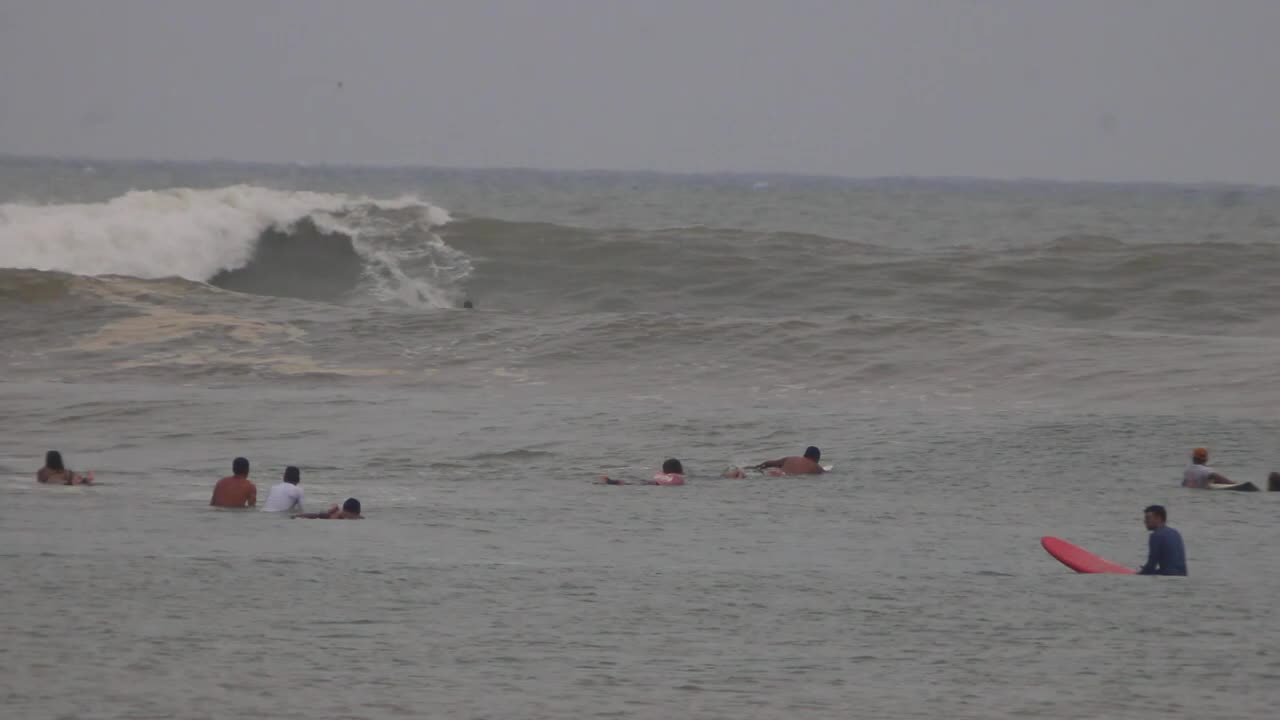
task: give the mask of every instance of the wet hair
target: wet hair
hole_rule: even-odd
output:
[[[295,485],[300,482],[300,470],[295,466],[287,466],[284,475],[284,481]]]
[[[238,457],[234,459],[232,467],[233,469],[233,474],[238,475],[247,475],[249,472],[250,465],[248,460],[243,457]]]
[[[683,474],[684,472],[681,462],[677,459],[672,458],[664,461],[662,468],[662,473],[673,474]]]
[[[57,471],[61,471],[65,470],[62,457],[59,451],[51,450],[46,453],[45,463],[45,467],[51,470]]]
[[[343,503],[342,510],[345,512],[356,514],[361,514],[361,504],[356,498],[349,498]]]
[[[1162,521],[1167,521],[1167,513],[1165,508],[1160,505],[1150,505],[1144,509],[1144,513],[1150,513],[1156,516]]]
[[[821,458],[821,451],[815,446],[809,446],[804,453],[804,457],[812,460],[816,462]]]
[[[474,309],[474,303],[470,300],[465,300],[462,306],[465,309]]]

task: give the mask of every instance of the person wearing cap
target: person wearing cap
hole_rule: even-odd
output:
[[[819,462],[821,455],[819,448],[810,445],[805,451],[802,457],[790,456],[776,460],[766,461],[753,468],[757,470],[774,469],[783,475],[818,474],[825,472]]]
[[[360,502],[354,498],[348,498],[340,508],[336,504],[331,506],[327,512],[323,513],[312,513],[296,514],[291,516],[292,518],[315,519],[363,519]]]
[[[1212,484],[1232,484],[1231,480],[1221,475],[1207,465],[1209,456],[1206,448],[1201,447],[1194,450],[1191,458],[1191,462],[1184,471],[1182,486],[1192,488],[1207,488]]]
[[[1164,507],[1159,505],[1152,505],[1144,508],[1144,525],[1150,531],[1148,561],[1138,570],[1141,575],[1187,576],[1187,569],[1185,549],[1180,533],[1167,525],[1167,513]]]

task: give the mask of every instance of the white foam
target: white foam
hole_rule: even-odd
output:
[[[399,210],[417,207],[423,225],[439,225],[449,222],[448,212],[409,195],[388,202],[337,194],[282,191],[245,184],[215,189],[177,188],[153,191],[133,191],[103,203],[33,205],[12,203],[0,205],[0,267],[59,271],[82,275],[124,275],[142,278],[180,277],[195,281],[206,281],[222,271],[242,267],[251,259],[258,237],[272,227],[284,229],[304,218],[311,218],[318,226],[351,225],[352,218],[335,219],[333,214],[372,208]]]

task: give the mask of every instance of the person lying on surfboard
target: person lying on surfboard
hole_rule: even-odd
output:
[[[816,446],[809,446],[802,457],[791,456],[764,462],[752,468],[758,470],[772,469],[778,471],[776,474],[787,475],[812,474],[820,474],[826,472],[820,464],[821,452]]]
[[[291,518],[314,519],[364,519],[361,513],[361,504],[356,498],[348,498],[340,508],[336,504],[331,506],[327,512],[323,513],[305,513],[292,515]]]
[[[1184,471],[1182,486],[1192,488],[1207,488],[1212,484],[1234,484],[1231,480],[1221,475],[1207,465],[1209,457],[1208,450],[1202,447],[1194,449],[1190,463]]]
[[[661,471],[654,474],[650,480],[636,483],[629,483],[623,480],[616,480],[605,475],[600,476],[598,483],[612,485],[641,484],[667,486],[685,485],[683,464],[677,459],[671,458],[664,461]]]
[[[46,453],[45,465],[36,472],[37,482],[44,484],[53,484],[72,485],[93,484],[95,474],[91,471],[83,475],[71,471],[65,468],[62,457],[59,451],[51,450]]]

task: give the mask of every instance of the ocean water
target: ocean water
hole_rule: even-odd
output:
[[[1260,484],[1280,463],[1280,190],[1249,187],[487,171],[101,163],[0,158],[0,482],[7,509],[0,517],[0,693],[12,718],[723,718],[1019,718],[1272,717],[1280,658],[1278,493],[1210,493],[1177,487],[1189,448],[1207,445],[1220,472]],[[320,523],[207,508],[209,490],[238,454],[250,457],[261,497],[289,463],[301,466],[309,510],[357,496],[366,522]],[[1189,545],[1189,578],[1078,576],[1048,557],[1038,539],[1053,534],[1135,567],[1146,555],[1141,508],[1162,502]],[[795,453],[818,444],[835,470],[823,477],[720,479],[722,468]],[[37,487],[32,476],[48,448],[101,479],[98,488]],[[672,455],[690,471],[687,487],[598,486],[599,473],[641,479]]]

